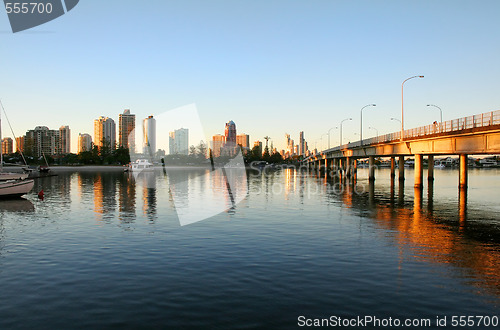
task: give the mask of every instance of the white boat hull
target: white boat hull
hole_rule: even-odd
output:
[[[34,185],[34,180],[18,180],[14,181],[8,181],[0,183],[0,198],[5,198],[18,197],[26,194],[31,191]]]
[[[0,173],[0,181],[13,180],[21,179],[22,180],[28,178],[29,173],[19,173],[7,172],[4,172]]]

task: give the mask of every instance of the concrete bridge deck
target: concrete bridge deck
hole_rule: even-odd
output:
[[[433,180],[434,155],[458,155],[460,160],[460,187],[467,187],[467,155],[488,154],[500,154],[500,110],[473,116],[465,117],[448,121],[406,130],[403,133],[403,139],[401,139],[401,132],[391,133],[373,138],[354,142],[328,149],[306,158],[304,162],[310,166],[328,168],[333,167],[339,169],[347,176],[352,175],[352,170],[356,170],[357,159],[368,158],[370,167],[370,180],[375,180],[375,172],[374,157],[391,157],[391,175],[395,176],[395,157],[399,157],[399,179],[404,181],[404,156],[415,156],[415,186],[422,186],[422,168],[423,156],[427,156],[429,165],[429,179]]]

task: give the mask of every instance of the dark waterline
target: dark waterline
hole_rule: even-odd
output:
[[[411,170],[404,185],[391,185],[389,170],[378,170],[376,184],[370,187],[365,170],[359,169],[357,186],[341,186],[324,176],[290,170],[264,175],[249,175],[248,196],[234,208],[196,224],[180,227],[172,197],[161,173],[148,182],[136,180],[121,172],[60,172],[57,177],[38,179],[34,190],[26,199],[0,203],[0,328],[137,328],[141,327],[196,328],[291,328],[297,326],[298,317],[327,318],[333,315],[345,318],[368,315],[397,318],[431,318],[458,315],[498,315],[500,304],[500,227],[498,197],[500,170],[472,170],[469,177],[470,186],[465,199],[458,192],[457,171],[436,171],[436,179],[430,190],[428,184],[415,196]],[[192,173],[179,171],[179,178],[193,180]],[[45,190],[45,201],[38,200],[35,193],[41,189]]]

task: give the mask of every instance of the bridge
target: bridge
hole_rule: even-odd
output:
[[[404,180],[404,157],[412,156],[415,160],[415,187],[420,189],[423,185],[423,157],[428,157],[428,181],[434,180],[434,156],[451,155],[459,155],[459,188],[467,188],[468,155],[477,155],[500,154],[500,110],[461,118],[406,130],[402,133],[398,132],[392,133],[331,148],[305,158],[303,162],[309,167],[317,170],[334,171],[349,178],[356,174],[358,159],[368,159],[369,169],[369,179],[372,183],[375,179],[375,157],[391,157],[391,177],[396,177],[396,156],[398,160],[398,175],[400,181]]]

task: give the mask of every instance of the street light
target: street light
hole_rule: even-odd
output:
[[[403,81],[401,89],[402,106],[401,109],[401,135],[400,140],[403,141],[404,127],[404,117],[403,104],[404,106],[403,99],[403,91],[404,83],[409,80],[415,78],[424,78],[423,74],[422,76],[413,76]]]
[[[363,114],[363,109],[370,106],[376,106],[376,104],[369,104],[361,108],[360,115],[361,113],[360,124],[360,137],[361,145],[363,145],[363,136],[362,132],[363,128],[363,119],[362,112]]]
[[[401,123],[401,120],[396,118],[390,118],[390,120],[397,121],[400,123]]]
[[[338,129],[338,127],[333,127],[329,129],[328,132],[328,149],[330,149],[330,131],[333,129]]]
[[[442,110],[441,108],[437,106],[432,104],[428,104],[427,107],[431,106],[433,107],[437,107],[435,108],[439,109],[440,113],[440,122],[442,125]]]
[[[343,145],[342,132],[342,126],[344,121],[351,120],[352,122],[352,118],[347,118],[343,120],[342,120],[340,124],[340,145]]]

